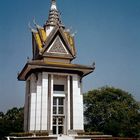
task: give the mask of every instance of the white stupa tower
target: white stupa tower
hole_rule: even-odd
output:
[[[78,131],[84,131],[83,120],[84,122],[83,113],[83,105],[82,82],[82,78],[90,73],[94,71],[94,66],[86,66],[72,63],[72,60],[76,58],[76,52],[75,48],[74,37],[65,27],[62,23],[59,16],[59,12],[56,5],[56,0],[52,0],[48,19],[43,27],[40,26],[35,23],[36,29],[32,29],[32,53],[33,55],[32,60],[28,61],[18,76],[18,80],[25,81],[26,83],[26,94],[24,110],[24,130],[27,132],[39,132],[43,131],[49,132],[50,135],[56,135],[61,134],[68,135],[72,133],[76,133]]]

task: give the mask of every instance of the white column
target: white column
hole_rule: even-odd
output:
[[[29,85],[29,81],[26,81],[26,89],[25,98],[24,111],[24,130],[26,133],[28,125],[27,123],[28,121],[27,122],[28,118],[28,96],[29,92],[28,85],[29,87],[28,83]]]
[[[50,103],[51,101],[50,105],[51,109],[50,110],[50,130],[53,130],[52,126],[53,120],[53,85],[54,81],[53,78],[53,74],[51,74],[51,97],[50,98],[51,100]]]
[[[36,113],[35,115],[36,111],[36,79],[34,74],[31,75],[30,88],[30,117],[29,124],[30,122],[29,127],[29,131],[34,131],[35,129],[35,123]]]
[[[41,118],[42,116],[41,123],[41,130],[48,130],[47,126],[48,124],[48,74],[45,72],[43,72],[42,75],[42,113]]]
[[[67,76],[67,114],[66,114],[67,115],[67,131],[70,130],[70,76],[69,75]],[[68,133],[68,132],[67,132]]]
[[[73,75],[73,129],[76,130],[81,130],[85,129],[83,127],[83,119],[84,121],[83,116],[83,95],[81,94],[80,77],[77,75]]]
[[[42,85],[42,74],[40,73],[38,73],[37,82],[37,88],[36,101],[36,128],[37,132],[39,130],[41,130],[41,99]]]

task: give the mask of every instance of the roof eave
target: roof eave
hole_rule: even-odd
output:
[[[18,75],[17,79],[20,81],[25,81],[27,79],[27,75],[31,70],[42,69],[50,70],[51,69],[57,70],[58,72],[62,70],[67,71],[75,71],[75,73],[80,73],[80,76],[83,77],[93,72],[95,68],[96,67],[81,68],[79,66],[79,68],[75,66],[76,67],[69,66],[65,66],[53,65],[49,64],[39,65],[35,64],[27,63],[24,67],[20,74]]]

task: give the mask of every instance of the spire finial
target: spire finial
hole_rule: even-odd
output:
[[[50,0],[52,1],[51,6],[51,10],[57,10],[56,4],[56,0]]]
[[[56,0],[50,0],[53,2],[51,3],[56,3]]]

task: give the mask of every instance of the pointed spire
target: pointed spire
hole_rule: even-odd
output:
[[[55,9],[53,10],[57,10],[56,4],[56,0],[52,0],[51,9],[51,10]]]
[[[44,26],[44,27],[49,26],[53,26],[58,25],[64,27],[61,23],[60,16],[60,14],[58,10],[57,9],[56,0],[51,0],[51,6],[48,19],[45,25]]]

